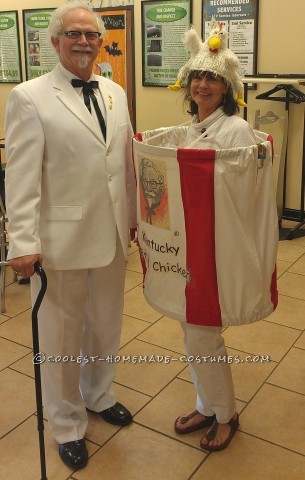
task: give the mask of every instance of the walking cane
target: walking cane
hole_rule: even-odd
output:
[[[41,480],[47,480],[46,471],[45,445],[44,442],[44,429],[43,412],[42,397],[41,382],[40,365],[39,361],[34,361],[35,387],[36,395],[37,417],[37,426],[39,434],[40,459],[41,469]],[[47,288],[47,278],[45,272],[38,261],[34,265],[35,272],[40,276],[41,282],[41,288],[39,292],[35,303],[32,309],[32,326],[33,348],[34,359],[38,358],[40,351],[39,346],[38,323],[38,312]]]

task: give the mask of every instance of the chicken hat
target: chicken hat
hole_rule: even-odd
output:
[[[191,71],[209,71],[219,75],[225,79],[232,89],[234,97],[239,106],[247,106],[243,100],[243,85],[240,74],[240,63],[238,58],[227,46],[228,35],[221,22],[217,22],[213,17],[211,23],[211,30],[207,39],[203,43],[197,32],[193,27],[185,34],[185,43],[187,48],[191,54],[190,58],[185,65],[181,67],[178,74],[178,78],[175,84],[167,87],[172,90],[179,90],[187,78]]]

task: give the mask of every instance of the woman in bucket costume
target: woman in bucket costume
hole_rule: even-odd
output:
[[[221,23],[214,22],[210,35],[204,43],[192,27],[186,35],[185,42],[191,53],[190,59],[180,70],[176,84],[169,87],[173,90],[180,90],[181,84],[185,84],[185,100],[189,106],[188,112],[194,117],[186,138],[184,148],[217,149],[248,147],[257,143],[254,132],[246,121],[235,114],[239,111],[239,105],[245,105],[242,99],[243,86],[239,73],[239,61],[235,54],[227,48],[227,34]],[[236,408],[233,383],[230,365],[223,360],[228,355],[221,335],[222,327],[204,326],[185,323],[181,325],[185,334],[185,347],[187,355],[197,357],[219,358],[221,360],[213,362],[190,363],[191,372],[197,395],[196,411],[178,416],[175,422],[175,432],[183,434],[210,427],[201,440],[200,445],[204,450],[213,451],[221,450],[227,447],[239,425],[239,418]]]

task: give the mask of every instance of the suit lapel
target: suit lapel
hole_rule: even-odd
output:
[[[58,65],[53,71],[53,88],[55,89],[58,100],[62,102],[66,108],[82,122],[85,127],[89,129],[92,134],[102,143],[105,144],[101,131],[99,127],[90,113],[84,104],[77,99],[77,94],[72,86],[67,79],[61,72]]]

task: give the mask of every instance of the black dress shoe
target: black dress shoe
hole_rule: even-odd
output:
[[[75,470],[77,470],[86,466],[88,462],[88,453],[84,439],[80,439],[82,440],[73,441],[65,443],[59,445],[59,454],[63,462],[69,467]]]
[[[119,403],[116,403],[115,405],[103,411],[99,412],[99,415],[107,422],[116,425],[123,426],[128,424],[131,423],[133,418],[131,414],[126,407]]]

